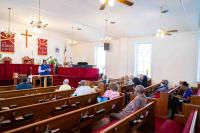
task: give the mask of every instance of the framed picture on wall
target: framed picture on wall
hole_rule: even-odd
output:
[[[60,50],[57,46],[55,49],[55,54],[58,55],[59,55],[60,51]]]

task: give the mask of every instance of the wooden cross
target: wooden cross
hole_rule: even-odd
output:
[[[27,49],[28,43],[28,37],[32,37],[33,36],[28,34],[28,30],[27,29],[25,35],[23,32],[21,35],[25,36],[26,41],[25,39],[26,47]]]

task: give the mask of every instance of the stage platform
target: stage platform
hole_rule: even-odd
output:
[[[70,85],[73,85],[71,86],[76,87],[79,81],[82,80],[89,80],[94,81],[98,80],[99,74],[99,69],[95,68],[75,68],[59,67],[58,70],[58,74],[55,75],[54,72],[54,67],[55,66],[51,65],[52,72],[50,73],[52,74],[54,79],[53,84],[54,85],[58,85],[62,84],[63,80],[67,77],[70,81]],[[24,74],[30,75],[32,73],[33,75],[37,75],[38,73],[38,69],[39,65],[25,64],[0,64],[0,85],[13,85],[13,73]]]

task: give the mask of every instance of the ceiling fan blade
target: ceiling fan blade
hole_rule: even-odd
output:
[[[178,32],[178,30],[168,30],[170,31],[166,31],[169,32]]]
[[[129,6],[132,6],[134,3],[130,1],[126,0],[116,0],[119,2]]]
[[[164,34],[169,36],[173,34],[166,32],[165,32],[166,33]]]
[[[104,10],[106,6],[106,3],[105,3],[101,5],[99,9],[100,10]]]

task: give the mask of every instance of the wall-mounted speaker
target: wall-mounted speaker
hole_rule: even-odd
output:
[[[110,43],[104,43],[104,49],[105,51],[109,51],[110,49]]]

